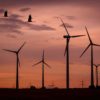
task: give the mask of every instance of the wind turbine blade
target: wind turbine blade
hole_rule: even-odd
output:
[[[66,44],[64,55],[65,57],[67,50],[67,46]]]
[[[25,41],[22,46],[19,48],[18,52],[20,52],[20,51],[26,43]]]
[[[92,64],[96,67],[98,66],[96,64]]]
[[[90,42],[92,42],[92,41],[89,34],[87,27],[85,26],[86,31]]]
[[[16,53],[16,51],[9,50],[7,49],[2,49],[5,51],[9,52]]]
[[[100,66],[100,64],[96,65],[99,66]]]
[[[66,45],[64,55],[65,57],[68,47],[67,46],[70,40],[70,37],[67,41],[68,43]]]
[[[96,65],[97,64],[92,64],[96,67],[99,67],[100,65],[100,64]]]
[[[83,55],[87,50],[90,46],[90,43],[83,52],[80,57],[84,56]]]
[[[41,63],[43,61],[40,61],[35,64],[31,66],[35,66]]]
[[[95,46],[100,46],[100,45],[96,44],[92,44]]]
[[[72,38],[81,37],[86,35],[76,35],[74,36],[69,36]]]
[[[49,66],[46,62],[43,63],[49,68],[51,68],[50,64]]]
[[[69,36],[69,34],[68,30],[65,24],[61,18],[59,17],[58,17],[61,21],[63,26],[65,29],[65,30]]]

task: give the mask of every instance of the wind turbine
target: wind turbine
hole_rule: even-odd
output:
[[[19,89],[19,67],[20,65],[19,54],[22,48],[25,44],[25,41],[22,46],[21,44],[21,47],[16,51],[5,49],[2,50],[16,54],[16,89]]]
[[[96,65],[95,63],[94,65],[96,68],[96,87],[98,87],[98,68],[100,65],[100,64]]]
[[[68,35],[65,35],[62,37],[66,39],[66,46],[64,55],[66,55],[66,88],[69,89],[70,87],[70,80],[69,77],[70,79],[69,70],[70,70],[69,67],[69,43],[71,38],[75,38],[85,36],[83,35],[77,35],[71,36],[69,33],[67,28],[65,24],[61,18],[58,18],[61,20],[63,27],[64,27],[67,34]]]
[[[42,63],[42,89],[46,88],[45,87],[44,74],[44,69],[45,65],[44,67],[45,64],[48,68],[52,68],[45,62],[44,49],[43,51],[42,60],[33,65],[34,66],[38,65],[38,64]]]
[[[83,52],[80,57],[82,57],[84,53],[88,50],[89,47],[91,47],[91,77],[90,88],[94,88],[94,78],[93,74],[94,76],[93,65],[93,46],[100,46],[100,45],[96,44],[94,44],[89,34],[87,27],[85,26],[86,31],[88,36],[89,42],[90,42],[86,48]]]

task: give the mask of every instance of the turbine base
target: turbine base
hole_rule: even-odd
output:
[[[94,89],[96,87],[94,85],[90,85],[89,87],[90,89]]]

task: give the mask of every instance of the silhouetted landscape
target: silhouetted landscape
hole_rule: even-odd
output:
[[[35,89],[37,90],[31,89],[22,89],[18,90],[14,89],[0,89],[0,100],[66,100],[64,99],[69,100],[86,100],[84,99],[88,100],[87,99],[91,100],[89,99],[94,100],[99,100],[100,96],[100,89],[68,89],[70,90],[62,89],[43,89],[45,90],[41,89]]]

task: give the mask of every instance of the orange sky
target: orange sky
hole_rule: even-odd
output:
[[[25,40],[27,43],[20,54],[21,65],[20,70],[20,87],[30,87],[30,85],[34,85],[38,87],[41,87],[41,64],[33,68],[32,65],[38,61],[41,60],[42,51],[44,48],[47,63],[52,66],[52,69],[45,68],[45,83],[47,87],[53,83],[54,83],[54,85],[60,88],[65,86],[65,60],[64,53],[65,45],[65,41],[62,36],[66,33],[63,27],[61,27],[61,23],[60,20],[56,19],[56,16],[60,16],[64,21],[67,25],[69,31],[71,35],[79,34],[80,35],[86,35],[86,31],[85,31],[84,27],[86,24],[90,33],[91,37],[95,43],[100,44],[99,38],[100,28],[99,30],[100,22],[100,14],[98,14],[99,9],[97,1],[93,2],[89,0],[89,4],[85,3],[86,0],[84,0],[83,4],[78,1],[80,0],[75,0],[78,2],[76,3],[72,0],[72,2],[61,2],[56,2],[56,1],[51,3],[46,1],[49,1],[47,0],[43,0],[47,2],[45,4],[41,3],[40,0],[36,0],[39,2],[35,2],[35,0],[31,3],[26,0],[24,5],[22,0],[22,2],[18,1],[18,3],[16,0],[16,5],[12,0],[8,3],[4,1],[0,0],[0,7],[1,5],[0,14],[0,67],[0,87],[15,87],[15,55],[10,53],[7,53],[2,50],[4,48],[15,50],[20,47],[20,46]],[[79,57],[89,42],[87,36],[82,38],[72,39],[70,42],[70,75],[71,87],[81,87],[81,81],[84,80],[84,87],[87,87],[89,85],[90,77],[90,53],[88,49],[87,53],[80,59],[80,57]],[[100,49],[99,47],[95,47],[94,52],[94,62],[99,65],[99,53]],[[3,9],[8,9],[9,13],[9,17],[7,18],[3,18]],[[33,22],[28,24],[27,19],[27,18],[29,14],[31,14],[33,18]]]

